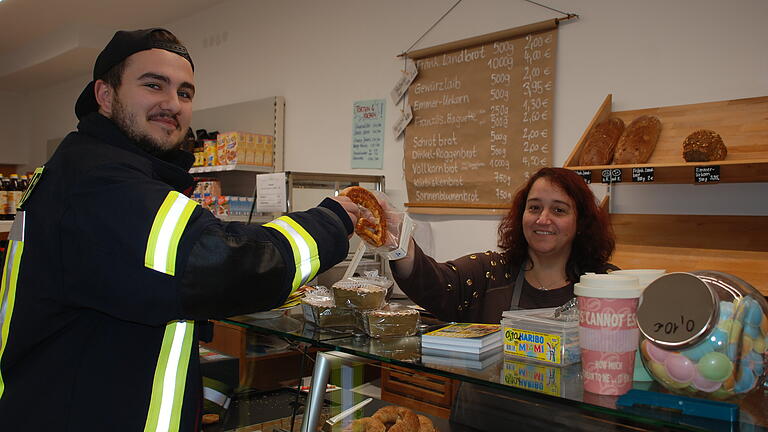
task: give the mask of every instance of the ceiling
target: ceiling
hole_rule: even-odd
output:
[[[90,72],[95,58],[116,29],[144,28],[172,23],[184,17],[196,14],[227,0],[0,0],[0,90],[20,92],[53,84]]]

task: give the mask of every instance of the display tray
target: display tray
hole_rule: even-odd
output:
[[[306,392],[300,393],[297,401],[295,389],[283,388],[271,391],[257,391],[237,393],[233,397],[229,408],[218,423],[203,426],[203,432],[246,432],[257,431],[270,432],[282,430],[289,431],[291,418],[294,406],[298,406],[296,417],[294,421],[295,426],[293,430],[298,431],[300,426],[306,399]],[[368,396],[354,392],[346,392],[337,391],[328,393],[322,409],[321,418],[323,422],[328,418],[339,413],[345,409],[368,398]],[[368,417],[372,415],[379,409],[393,404],[379,399],[373,399],[370,403],[341,421],[332,428],[328,428],[326,432],[339,432],[348,427],[352,420],[363,417]],[[427,415],[439,431],[446,432],[475,430],[457,425],[451,426],[448,421],[431,415]]]
[[[713,421],[680,414],[670,414],[664,409],[655,409],[643,407],[628,408],[617,406],[617,397],[595,395],[583,391],[580,375],[582,364],[574,364],[563,368],[525,363],[521,366],[510,365],[509,359],[503,358],[478,369],[462,366],[449,366],[423,362],[419,336],[378,340],[362,335],[350,334],[342,338],[338,333],[331,339],[324,332],[302,333],[280,333],[271,326],[264,325],[265,320],[254,320],[249,323],[240,323],[253,331],[280,335],[292,340],[309,342],[322,351],[333,350],[343,357],[350,355],[379,362],[382,367],[388,365],[406,368],[418,374],[422,372],[498,390],[514,399],[521,395],[532,398],[552,409],[567,406],[576,407],[587,415],[591,413],[604,413],[607,417],[606,423],[625,424],[642,424],[646,429],[618,428],[612,430],[659,430],[680,428],[686,430],[701,430],[698,425],[702,423],[712,425],[715,430],[737,430],[768,431],[768,389],[756,391],[741,400],[732,401],[740,406],[740,418],[738,422],[725,424],[722,428]],[[657,383],[635,382],[633,388],[662,393],[668,393]],[[344,387],[338,382],[331,380],[330,383]],[[324,353],[333,358],[332,352]],[[461,430],[450,426],[450,430]],[[345,390],[330,393],[339,393]]]
[[[621,170],[621,183],[633,183],[633,168],[653,168],[652,179],[641,183],[696,183],[695,171],[696,167],[719,166],[719,182],[768,182],[768,125],[765,121],[765,114],[768,110],[768,96],[673,106],[656,107],[634,110],[612,111],[612,95],[608,94],[565,163],[564,167],[589,173],[594,184],[603,182],[603,170]],[[622,119],[627,125],[641,115],[657,116],[661,122],[661,132],[656,146],[647,163],[632,165],[579,166],[578,162],[588,134],[592,127],[603,120],[614,117]],[[688,135],[699,129],[710,129],[720,134],[728,150],[725,160],[708,162],[686,162],[682,155],[682,143]],[[615,178],[618,172],[612,174]]]
[[[297,415],[300,421],[305,406],[306,394],[300,392],[297,399],[297,390],[283,388],[271,391],[253,391],[237,393],[233,396],[229,407],[221,418],[219,422],[202,427],[204,432],[254,431],[258,430],[271,431],[275,428],[286,428],[290,431],[290,419],[293,414],[293,407],[298,406]],[[327,403],[322,409],[326,412],[331,403]]]

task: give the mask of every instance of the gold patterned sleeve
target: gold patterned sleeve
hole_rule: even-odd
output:
[[[436,261],[424,253],[416,243],[413,270],[408,278],[399,278],[393,267],[393,274],[398,285],[412,300],[440,319],[446,321],[471,322],[485,322],[483,315],[485,294],[504,273],[503,266],[497,253],[493,252],[477,253],[464,256],[460,258],[442,263]]]

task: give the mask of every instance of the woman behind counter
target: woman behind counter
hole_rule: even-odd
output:
[[[498,323],[505,310],[551,307],[562,305],[574,296],[574,284],[581,274],[588,272],[604,273],[617,268],[607,262],[614,250],[615,240],[607,214],[598,207],[594,195],[581,177],[571,170],[560,168],[542,168],[515,194],[510,211],[501,222],[498,230],[500,253],[491,251],[473,254],[440,264],[425,254],[411,238],[407,257],[391,262],[393,274],[400,288],[415,302],[444,321]]]

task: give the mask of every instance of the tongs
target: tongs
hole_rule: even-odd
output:
[[[372,398],[369,398],[343,411],[337,415],[327,420],[323,428],[325,430],[331,430],[332,427],[345,418],[365,406],[373,400]]]

